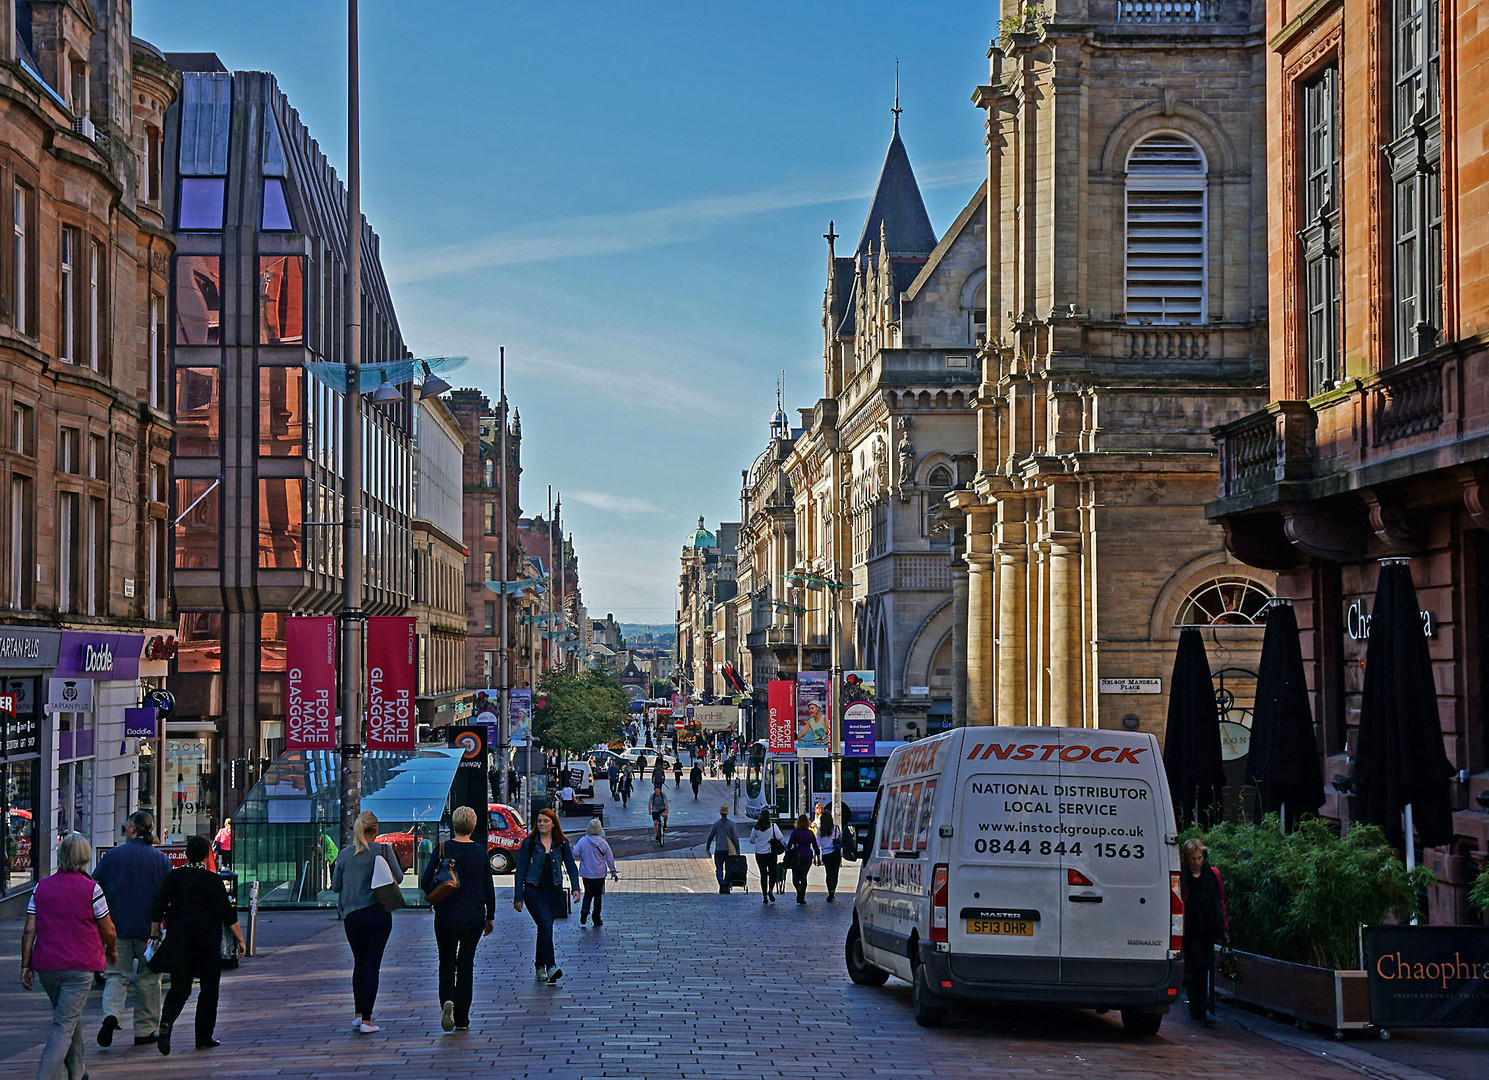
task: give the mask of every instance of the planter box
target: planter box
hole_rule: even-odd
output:
[[[1235,950],[1233,954],[1239,966],[1235,978],[1229,979],[1216,972],[1215,980],[1217,992],[1238,1001],[1268,1009],[1339,1032],[1371,1027],[1369,990],[1366,972],[1319,968]]]

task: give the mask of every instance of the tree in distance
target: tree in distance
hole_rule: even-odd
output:
[[[606,671],[590,670],[575,674],[559,671],[548,672],[540,681],[533,713],[533,731],[536,742],[546,748],[560,751],[567,755],[613,739],[629,720],[629,699],[617,679]]]

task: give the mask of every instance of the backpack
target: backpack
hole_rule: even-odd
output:
[[[664,813],[667,809],[667,801],[664,795],[654,792],[649,801],[649,811],[655,813]]]

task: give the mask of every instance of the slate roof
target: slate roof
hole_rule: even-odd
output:
[[[928,257],[936,246],[937,241],[896,122],[892,138],[887,151],[870,208],[855,253],[861,256],[878,247],[882,221],[891,256]]]
[[[167,62],[179,72],[201,72],[224,73],[228,71],[215,52],[166,52],[164,56]]]

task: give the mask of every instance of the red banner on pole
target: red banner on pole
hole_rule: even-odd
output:
[[[336,650],[335,619],[329,616],[293,617],[286,619],[287,697],[286,730],[286,749],[329,750],[335,747]]]
[[[796,686],[792,680],[773,680],[768,683],[768,749],[770,753],[791,754],[795,749],[796,704],[795,696]]]
[[[415,680],[416,638],[414,617],[395,616],[368,618],[368,692],[366,749],[371,750],[405,750],[415,748]]]

